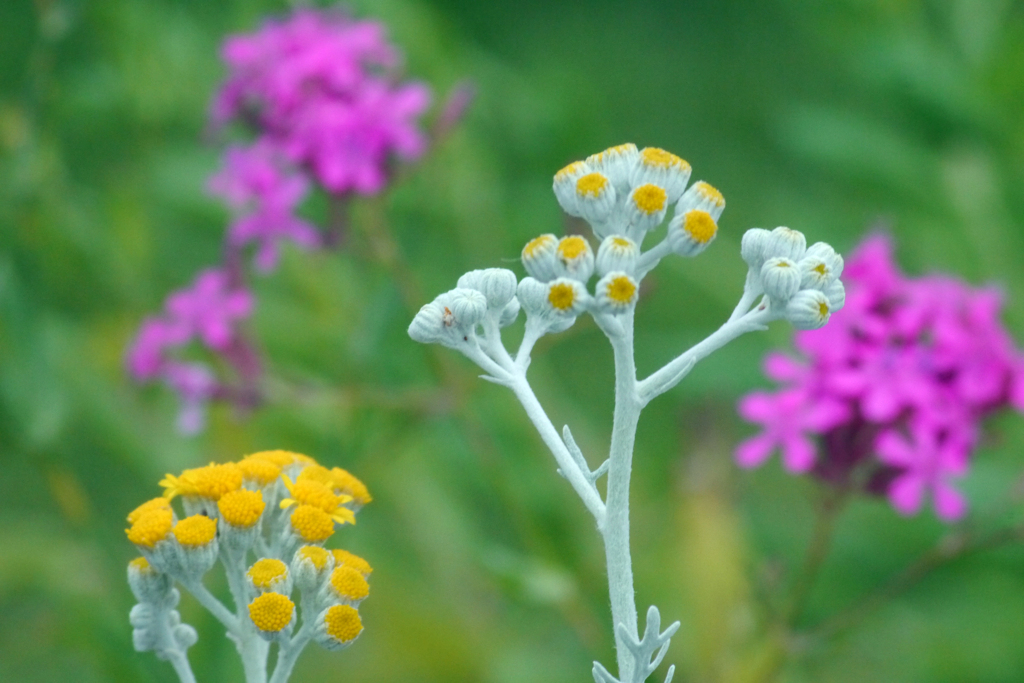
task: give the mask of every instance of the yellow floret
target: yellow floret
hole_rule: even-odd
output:
[[[304,546],[299,549],[297,554],[311,563],[316,570],[322,570],[326,565],[328,560],[331,556],[331,553],[337,551],[328,551],[321,547],[317,546]]]
[[[576,293],[574,287],[569,284],[563,283],[557,283],[550,288],[548,295],[548,299],[550,303],[555,309],[563,311],[570,310],[576,301]]]
[[[631,241],[625,238],[619,237],[613,237],[612,242],[615,246],[623,249],[631,248],[635,245]]]
[[[584,197],[599,197],[605,190],[609,183],[607,178],[602,173],[591,173],[581,177],[577,180],[576,189],[577,195]]]
[[[197,514],[181,520],[173,527],[173,534],[181,545],[187,547],[198,547],[208,545],[216,536],[217,525],[215,520],[202,514]]]
[[[692,210],[686,213],[684,220],[684,229],[694,241],[700,244],[706,244],[714,237],[717,231],[717,225],[708,213],[700,210]]]
[[[166,538],[173,528],[173,517],[170,509],[156,509],[144,514],[133,523],[131,528],[126,531],[129,541],[136,545],[152,548],[158,542]]]
[[[343,549],[334,549],[330,551],[333,555],[337,566],[346,566],[356,570],[361,573],[364,577],[369,576],[373,571],[372,566],[363,558]]]
[[[244,528],[250,528],[258,522],[265,508],[265,503],[261,492],[241,489],[225,494],[217,503],[221,518],[227,523],[235,527]]]
[[[570,261],[585,253],[588,245],[585,239],[579,236],[571,236],[561,239],[558,245],[557,252],[559,257],[566,261]]]
[[[647,166],[659,168],[666,168],[675,167],[684,170],[690,170],[690,165],[686,161],[675,155],[659,148],[644,148],[641,153],[641,162]]]
[[[288,570],[284,562],[275,558],[263,558],[254,563],[247,572],[248,577],[256,588],[260,590],[272,590],[275,586],[286,578]]]
[[[335,605],[326,610],[324,618],[326,631],[330,636],[343,643],[352,641],[360,634],[363,628],[358,611],[349,605]]]
[[[666,191],[662,188],[653,184],[645,184],[635,189],[633,195],[633,200],[637,207],[644,213],[648,215],[654,214],[660,211],[665,207],[667,199]]]
[[[127,520],[129,524],[134,524],[140,517],[149,512],[155,510],[171,510],[170,503],[165,497],[160,497],[150,500],[142,504],[129,513]]]
[[[826,264],[822,262],[812,268],[813,271],[824,277],[827,275],[827,268]]]
[[[555,240],[553,236],[549,235],[542,235],[527,243],[522,252],[522,256],[526,258],[533,258],[538,252],[551,246]]]
[[[312,481],[327,486],[333,486],[333,476],[328,468],[318,464],[310,464],[303,468],[298,474],[295,479],[296,482]]]
[[[249,604],[249,616],[258,629],[265,632],[279,632],[291,623],[295,610],[295,605],[288,597],[279,593],[269,592],[260,595]]]
[[[319,543],[324,541],[334,533],[334,521],[329,514],[318,508],[308,505],[297,505],[290,518],[291,527],[298,536],[308,543]]]
[[[608,284],[606,292],[609,299],[617,303],[623,304],[627,304],[631,302],[636,292],[636,286],[630,278],[625,276],[620,276],[615,278]]]
[[[333,589],[340,597],[352,600],[361,600],[367,597],[369,593],[369,586],[363,575],[357,570],[351,567],[343,565],[334,569],[330,577],[330,584]]]
[[[339,467],[334,467],[331,471],[335,490],[351,496],[355,501],[361,505],[369,504],[373,499],[364,483],[359,479],[347,471]]]
[[[581,161],[575,161],[561,169],[555,174],[554,181],[562,181],[585,170],[585,164]]]
[[[291,497],[283,499],[280,504],[282,510],[297,504],[311,505],[318,508],[332,515],[334,511],[342,502],[346,502],[352,498],[347,496],[344,500],[335,494],[327,485],[311,480],[293,482],[286,475],[282,478]]]
[[[257,452],[249,455],[244,459],[261,459],[269,461],[281,468],[296,464],[315,464],[316,460],[306,455],[289,451],[279,450],[269,450]]]
[[[212,462],[209,466],[185,470],[180,476],[168,474],[159,484],[165,488],[164,496],[169,500],[179,495],[184,496],[195,496],[216,501],[224,494],[242,487],[242,472],[235,463],[216,464]]]
[[[829,315],[830,309],[828,303],[824,301],[820,301],[818,306],[819,314],[823,318]]]
[[[711,202],[715,207],[720,208],[725,207],[725,199],[721,192],[709,184],[703,181],[699,181],[694,185],[694,189],[706,200]]]
[[[268,459],[250,457],[242,460],[237,464],[242,473],[243,481],[252,482],[261,487],[268,485],[278,478],[282,468]]]
[[[146,558],[141,556],[134,559],[129,562],[129,567],[133,568],[139,572],[146,573],[153,571],[153,568]]]

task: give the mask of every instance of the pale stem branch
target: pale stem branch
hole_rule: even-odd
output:
[[[759,308],[733,321],[727,322],[711,335],[688,350],[639,383],[638,388],[639,397],[644,404],[672,388],[685,376],[687,368],[743,334],[753,331],[765,329],[767,323],[776,318],[770,310]]]
[[[661,259],[672,253],[671,246],[667,237],[646,252],[642,253],[638,259],[635,272],[637,281],[641,281],[649,272],[659,264]]]
[[[747,313],[758,297],[763,293],[761,287],[759,279],[753,269],[749,269],[746,280],[743,294],[727,322],[733,322],[737,320]]]
[[[269,683],[285,683],[288,679],[300,654],[312,636],[312,630],[311,626],[313,615],[307,616],[304,612],[303,617],[303,624],[299,631],[290,639],[281,644],[276,666]]]
[[[601,530],[604,539],[619,675],[620,681],[632,681],[633,662],[623,634],[638,640],[638,617],[636,609],[630,549],[629,504],[629,489],[635,436],[642,405],[637,389],[635,363],[633,353],[633,310],[621,316],[622,335],[608,336],[614,352],[615,374],[615,405],[609,457],[605,523]]]
[[[483,321],[484,335],[484,343],[483,350],[488,356],[504,369],[510,371],[514,368],[515,364],[501,340],[501,333],[497,318],[490,310]]]
[[[196,683],[196,680],[185,652],[179,649],[165,651],[165,656],[174,669],[181,683]]]
[[[198,580],[181,583],[194,597],[197,601],[222,623],[229,633],[237,638],[241,637],[238,619]]]
[[[515,357],[515,364],[518,371],[524,374],[529,365],[530,359],[530,355],[536,343],[545,333],[545,329],[543,325],[536,317],[528,316],[527,318],[524,336]]]
[[[580,469],[566,445],[551,422],[523,374],[512,376],[508,384],[522,405],[527,415],[554,456],[564,475],[595,519],[599,528],[605,523],[605,506],[595,488]]]

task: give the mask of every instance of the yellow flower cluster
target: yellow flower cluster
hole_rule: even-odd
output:
[[[159,482],[164,491],[163,496],[145,502],[128,515],[127,538],[161,569],[157,545],[165,540],[182,551],[209,546],[219,535],[248,532],[252,544],[260,533],[266,535],[268,544],[275,534],[290,533],[297,544],[322,544],[330,538],[339,524],[355,524],[357,511],[373,499],[365,485],[351,473],[339,467],[328,469],[307,455],[281,450],[255,452],[236,462],[220,463],[185,470],[179,474],[168,474]],[[177,498],[183,501],[184,515],[179,516],[170,503]]]

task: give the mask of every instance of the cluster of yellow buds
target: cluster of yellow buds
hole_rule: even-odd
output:
[[[352,643],[363,630],[357,605],[369,595],[370,563],[348,551],[323,547],[341,524],[355,524],[357,512],[372,499],[364,483],[343,468],[326,468],[307,455],[277,450],[254,453],[236,462],[209,465],[166,476],[160,483],[164,495],[147,501],[128,514],[127,536],[142,555],[129,564],[128,579],[138,603],[131,614],[137,651],[151,650],[171,662],[180,673],[189,666],[184,651],[195,642],[195,631],[182,623],[175,609],[178,599],[177,582],[223,623],[242,656],[247,679],[265,680],[269,643],[278,642],[280,649],[273,681],[285,680],[300,650],[312,639],[328,649],[340,649]],[[224,567],[236,609],[230,609],[203,586],[203,576],[220,560]],[[301,611],[292,598],[292,590],[298,589]],[[300,610],[302,625],[295,630]],[[173,505],[180,501],[180,515]]]

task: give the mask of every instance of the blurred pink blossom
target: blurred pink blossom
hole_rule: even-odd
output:
[[[890,239],[878,235],[867,238],[847,262],[843,278],[848,291],[846,306],[823,329],[796,333],[795,342],[803,357],[797,360],[774,352],[766,358],[765,373],[783,386],[776,393],[755,392],[739,401],[740,415],[763,426],[764,432],[738,445],[736,456],[741,467],[761,465],[775,449],[781,450],[784,467],[793,472],[809,471],[823,479],[842,486],[850,485],[855,471],[866,474],[866,490],[886,495],[899,514],[915,514],[930,497],[939,518],[951,522],[966,513],[967,503],[953,484],[967,472],[978,437],[981,420],[994,411],[1009,406],[1024,409],[1024,359],[1000,322],[1001,298],[998,290],[973,288],[957,279],[936,275],[913,279],[902,274],[893,260]]]

